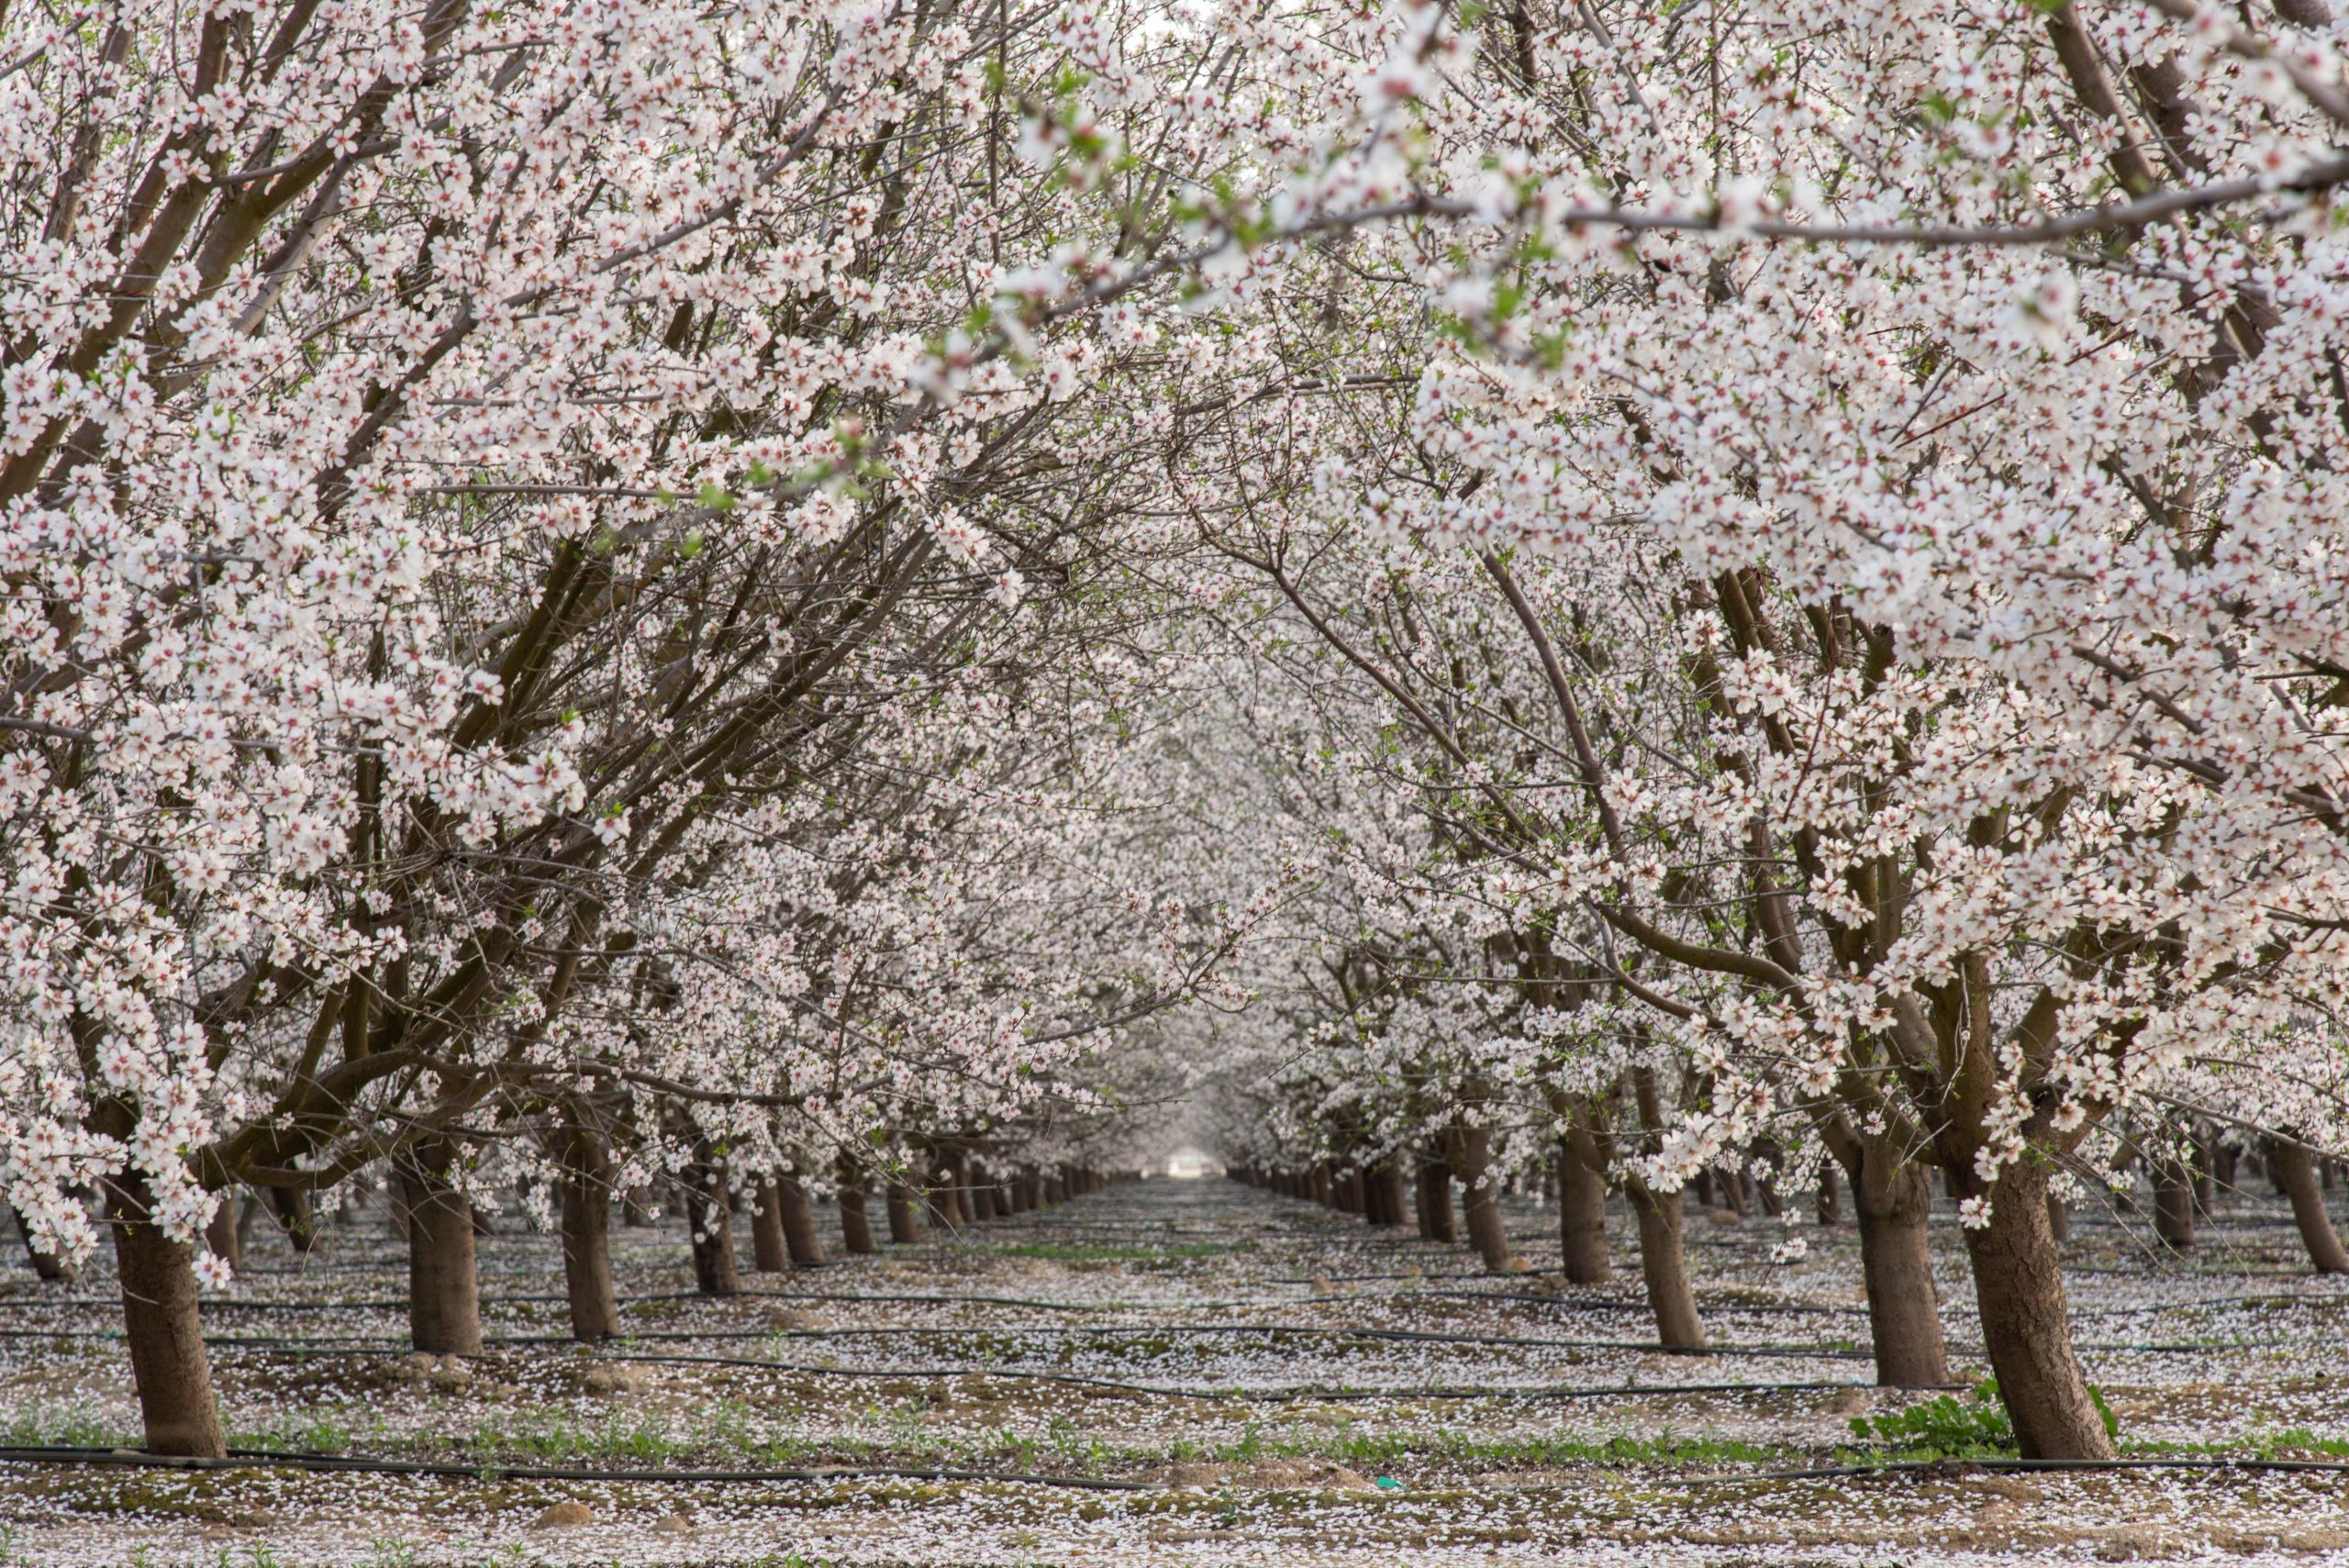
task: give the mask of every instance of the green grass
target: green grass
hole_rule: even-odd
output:
[[[39,1402],[25,1409],[10,1413],[0,1426],[0,1445],[35,1447],[56,1446],[81,1447],[114,1447],[137,1441],[128,1429],[109,1424],[89,1407]]]

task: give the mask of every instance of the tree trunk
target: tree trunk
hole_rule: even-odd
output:
[[[919,1240],[921,1233],[917,1207],[913,1196],[902,1183],[891,1180],[885,1187],[885,1203],[890,1240],[893,1244],[909,1244]]]
[[[726,1296],[741,1293],[742,1285],[732,1230],[730,1209],[726,1198],[723,1171],[706,1151],[685,1173],[683,1186],[697,1291],[703,1295]]]
[[[1578,1127],[1561,1137],[1558,1168],[1558,1184],[1563,1273],[1570,1284],[1602,1285],[1612,1280],[1612,1270],[1607,1231],[1607,1188],[1597,1147],[1587,1132]]]
[[[1657,1192],[1636,1181],[1626,1187],[1638,1223],[1642,1279],[1662,1344],[1671,1349],[1703,1350],[1707,1341],[1688,1276],[1683,1242],[1684,1200],[1681,1191]]]
[[[410,1333],[413,1349],[438,1353],[477,1354],[483,1350],[472,1207],[449,1178],[457,1146],[448,1139],[430,1139],[411,1148],[396,1162],[408,1222]]]
[[[1423,1158],[1419,1162],[1417,1182],[1420,1234],[1424,1239],[1447,1243],[1457,1242],[1458,1232],[1451,1194],[1451,1172],[1442,1161]]]
[[[1814,1209],[1816,1222],[1822,1227],[1834,1227],[1840,1223],[1840,1202],[1835,1163],[1831,1160],[1820,1162]]]
[[[213,1392],[200,1323],[192,1246],[171,1240],[148,1218],[150,1198],[143,1180],[128,1174],[121,1181],[111,1218],[128,1345],[148,1451],[160,1454],[225,1459],[226,1439]]]
[[[587,1129],[567,1124],[561,1131],[560,1232],[563,1254],[566,1292],[573,1334],[580,1341],[596,1341],[619,1333],[619,1320],[609,1249],[612,1179],[609,1157],[601,1139]]]
[[[1497,1196],[1497,1184],[1490,1179],[1490,1137],[1484,1129],[1456,1129],[1452,1135],[1453,1162],[1462,1181],[1464,1208],[1469,1238],[1488,1273],[1505,1273],[1511,1255]]]
[[[806,1187],[796,1175],[786,1173],[779,1177],[774,1189],[779,1200],[782,1228],[791,1265],[797,1267],[819,1266],[827,1262],[825,1251],[818,1237]]]
[[[43,1251],[34,1242],[29,1227],[22,1214],[11,1207],[9,1211],[22,1240],[31,1264],[38,1277],[46,1281],[73,1281],[79,1272],[72,1262],[60,1255]]]
[[[837,1187],[845,1251],[852,1255],[871,1254],[876,1251],[869,1220],[867,1192],[861,1177],[843,1169]]]
[[[2047,1198],[2047,1208],[2051,1238],[2060,1246],[2069,1241],[2068,1208],[2064,1201],[2051,1187]]]
[[[2193,1175],[2182,1161],[2173,1153],[2165,1152],[2150,1160],[2154,1177],[2156,1235],[2163,1245],[2173,1251],[2186,1251],[2195,1245],[2195,1202]]]
[[[297,1258],[306,1257],[313,1251],[317,1242],[317,1227],[306,1192],[297,1188],[272,1187],[268,1189],[272,1207],[287,1239],[292,1251]]]
[[[755,1272],[776,1273],[788,1271],[792,1262],[785,1233],[782,1201],[776,1182],[769,1181],[754,1188],[755,1204],[752,1219],[753,1260]]]
[[[2328,1213],[2311,1154],[2306,1146],[2278,1139],[2267,1145],[2266,1163],[2289,1199],[2298,1229],[2313,1267],[2320,1273],[2349,1273],[2349,1250],[2345,1250]]]
[[[1888,1143],[1872,1140],[1859,1144],[1858,1169],[1852,1173],[1877,1384],[1886,1387],[1922,1388],[1951,1382],[1930,1249],[1928,1223],[1932,1195],[1931,1168],[1915,1162],[1903,1162]]]
[[[2056,1247],[2047,1223],[2045,1170],[2025,1159],[2007,1164],[1995,1189],[1987,1226],[1963,1231],[1973,1267],[1982,1327],[1998,1387],[2025,1459],[2110,1459],[2114,1450],[2069,1339],[2067,1301]],[[1970,1171],[1954,1178],[1968,1189],[1976,1188]]]
[[[239,1201],[237,1194],[233,1190],[220,1193],[213,1218],[207,1224],[206,1235],[206,1251],[220,1259],[232,1270],[241,1269],[241,1232],[239,1227]]]

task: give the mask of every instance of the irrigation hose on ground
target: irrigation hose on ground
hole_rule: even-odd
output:
[[[37,1446],[0,1446],[0,1462],[9,1462],[205,1471],[290,1467],[308,1472],[396,1474],[471,1480],[518,1479],[590,1483],[654,1482],[670,1484],[820,1482],[862,1479],[901,1479],[1012,1484],[1119,1491],[1150,1490],[1151,1483],[955,1469],[856,1465],[819,1468],[739,1470],[609,1470],[490,1463],[437,1462],[233,1448],[225,1459],[153,1454],[140,1450]]]

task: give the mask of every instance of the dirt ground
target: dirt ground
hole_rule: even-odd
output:
[[[1628,1215],[1619,1214],[1617,1284],[1573,1290],[1540,1270],[1556,1258],[1555,1227],[1536,1203],[1511,1204],[1511,1233],[1531,1271],[1492,1280],[1464,1250],[1370,1230],[1362,1222],[1215,1180],[1132,1183],[1066,1206],[810,1271],[752,1276],[754,1295],[696,1299],[674,1225],[618,1232],[627,1339],[592,1351],[568,1343],[554,1245],[507,1218],[482,1245],[489,1353],[462,1362],[406,1353],[403,1259],[379,1214],[347,1216],[307,1262],[258,1233],[243,1276],[206,1311],[238,1469],[204,1473],[0,1462],[0,1563],[303,1568],[329,1564],[906,1564],[1894,1563],[2195,1559],[2349,1562],[2349,1475],[2337,1471],[2153,1468],[2096,1474],[2005,1473],[1961,1462],[1889,1474],[1787,1477],[1886,1456],[1887,1440],[1852,1429],[1928,1397],[1872,1389],[1853,1232],[1763,1218],[1691,1223],[1690,1248],[1714,1355],[1666,1355],[1651,1347]],[[2157,1256],[2134,1223],[2081,1214],[2067,1254],[2079,1349],[2138,1458],[2333,1461],[2349,1452],[2349,1286],[2308,1275],[2280,1200],[2228,1195],[2188,1261]],[[132,1445],[138,1429],[108,1274],[70,1285],[0,1278],[0,1426],[12,1444]],[[1978,1376],[1981,1347],[1954,1220],[1936,1230],[1944,1318],[1958,1367]],[[264,1450],[451,1464],[464,1474],[307,1473],[271,1463]],[[679,1472],[827,1471],[841,1467],[985,1473],[680,1480]],[[612,1479],[534,1477],[544,1467]]]

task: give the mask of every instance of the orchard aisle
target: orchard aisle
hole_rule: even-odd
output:
[[[1894,1415],[1923,1397],[1869,1390],[1852,1231],[1800,1226],[1807,1256],[1774,1265],[1777,1221],[1692,1225],[1690,1258],[1717,1354],[1668,1356],[1647,1347],[1627,1213],[1612,1215],[1620,1286],[1564,1291],[1540,1269],[1556,1256],[1555,1224],[1531,1200],[1508,1206],[1512,1243],[1535,1272],[1497,1281],[1475,1273],[1472,1254],[1222,1181],[1128,1183],[1070,1204],[791,1276],[754,1275],[751,1295],[695,1298],[674,1229],[623,1229],[618,1250],[627,1337],[593,1353],[562,1341],[559,1266],[546,1237],[501,1232],[482,1242],[489,1351],[462,1361],[405,1356],[401,1259],[382,1228],[350,1223],[306,1266],[258,1245],[239,1291],[205,1307],[234,1446],[463,1464],[466,1477],[302,1473],[255,1461],[221,1473],[0,1466],[9,1562],[269,1564],[1357,1563],[1575,1561],[1805,1562],[2100,1560],[2216,1552],[2287,1561],[2349,1548],[2349,1481],[2332,1473],[1997,1474],[1968,1467],[1822,1481],[1765,1476],[1853,1458],[1853,1419]],[[2224,1195],[2192,1268],[2152,1262],[2121,1229],[2080,1216],[2069,1253],[2081,1354],[2118,1415],[2125,1451],[2321,1455],[2349,1427],[2349,1386],[2338,1371],[2349,1292],[2297,1273],[2285,1210],[2265,1195]],[[45,1286],[19,1275],[0,1295],[0,1373],[11,1443],[130,1444],[138,1429],[106,1278]],[[658,1481],[660,1472],[842,1467],[977,1471],[1022,1480]],[[1956,1365],[1981,1361],[1954,1218],[1934,1224],[1936,1265]],[[646,1472],[646,1480],[562,1481],[516,1474],[532,1468]]]

